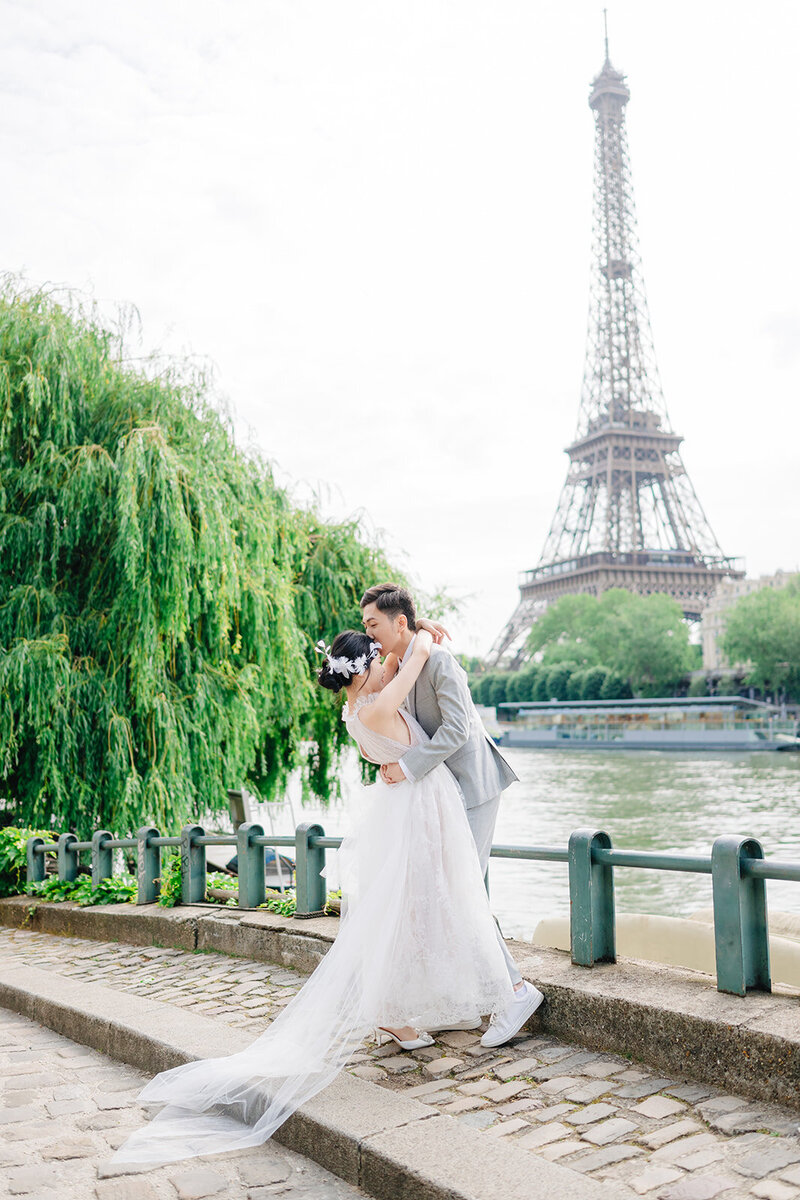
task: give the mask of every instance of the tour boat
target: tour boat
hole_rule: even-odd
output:
[[[530,702],[509,702],[499,705],[496,710],[501,746],[549,749],[582,749],[735,751],[800,750],[797,719],[788,718],[783,708],[733,695],[696,698],[650,698],[646,699]]]

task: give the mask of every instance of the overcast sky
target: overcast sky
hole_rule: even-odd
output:
[[[558,499],[577,416],[584,355],[590,266],[593,122],[586,97],[603,60],[602,4],[579,0],[190,0],[0,0],[1,265],[35,283],[52,282],[78,289],[104,305],[135,304],[141,316],[143,349],[198,356],[213,365],[219,391],[231,405],[240,442],[256,442],[299,498],[318,491],[325,514],[358,514],[422,588],[447,588],[466,603],[456,627],[458,649],[485,652],[516,605],[518,572],[536,565]],[[743,556],[750,575],[797,567],[800,484],[799,117],[800,6],[796,1],[616,0],[609,9],[611,59],[627,75],[632,97],[626,112],[645,278],[666,402],[673,427],[685,437],[684,461],[725,554]]]

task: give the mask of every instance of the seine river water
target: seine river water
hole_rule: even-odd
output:
[[[788,753],[712,754],[661,752],[582,751],[511,749],[503,752],[520,778],[504,794],[494,840],[498,843],[565,847],[571,830],[589,826],[607,831],[618,848],[709,854],[712,840],[723,833],[759,838],[767,855],[800,861],[800,755]],[[529,939],[542,916],[568,915],[567,864],[492,860],[490,871],[491,904],[506,934]],[[615,871],[617,911],[683,916],[711,905],[711,876],[621,868]],[[328,835],[337,836],[347,827],[348,798],[357,786],[355,759],[348,760],[342,775],[343,799],[323,810],[315,805],[295,806],[297,820],[319,820]],[[768,907],[779,911],[800,912],[800,883],[769,882]],[[274,831],[289,832],[292,819],[285,813]]]

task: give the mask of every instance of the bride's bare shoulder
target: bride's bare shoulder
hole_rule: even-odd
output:
[[[362,723],[374,732],[380,732],[383,724],[385,724],[385,716],[372,704],[370,705],[364,705],[358,712],[358,716]]]

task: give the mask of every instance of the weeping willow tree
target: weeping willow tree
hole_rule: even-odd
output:
[[[294,507],[276,484],[266,462],[237,448],[202,379],[188,380],[172,368],[153,378],[125,364],[121,341],[89,312],[58,304],[51,296],[7,290],[0,298],[0,795],[5,798],[2,820],[87,832],[96,826],[129,831],[146,821],[170,829],[191,815],[224,807],[227,789],[244,783],[265,799],[276,795],[309,746],[310,785],[325,795],[342,738],[338,713],[329,697],[312,686],[313,642],[359,620],[358,597],[365,586],[390,571],[380,551],[363,543],[354,525],[328,526],[313,513]]]
[[[297,542],[302,547],[298,564],[295,602],[298,625],[303,631],[318,630],[327,646],[342,629],[361,628],[360,597],[370,584],[389,578],[405,582],[401,574],[390,567],[380,549],[365,542],[356,523],[323,524],[314,512],[296,514],[305,536]],[[329,693],[317,689],[318,695],[309,715],[305,732],[308,739],[304,777],[313,794],[326,796],[337,787],[335,771],[341,750],[348,742],[349,736],[341,719],[341,704]],[[312,672],[318,670],[321,662],[312,645],[308,651]]]

